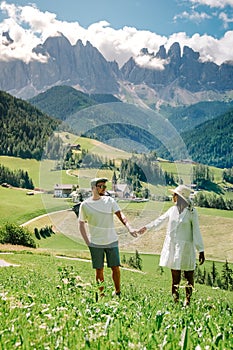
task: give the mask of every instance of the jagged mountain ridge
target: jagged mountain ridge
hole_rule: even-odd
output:
[[[220,64],[220,66],[212,62],[201,62],[199,53],[186,46],[183,49],[183,54],[181,54],[181,49],[179,43],[174,43],[166,53],[164,46],[161,46],[158,52],[154,57],[159,58],[167,62],[164,66],[164,70],[158,70],[139,67],[132,57],[122,68],[121,71],[125,79],[135,84],[139,84],[143,83],[154,89],[163,88],[172,84],[176,86],[187,90],[194,93],[201,91],[208,90],[223,92],[223,91],[232,90],[233,62]],[[148,54],[146,49],[143,49],[142,52]]]
[[[47,62],[32,61],[27,64],[20,60],[0,61],[0,89],[22,98],[27,99],[56,85],[69,85],[87,93],[103,93],[112,94],[128,99],[123,87],[131,83],[141,100],[145,100],[147,104],[154,105],[167,102],[171,103],[177,100],[177,104],[188,104],[208,99],[213,100],[221,99],[233,89],[233,65],[229,61],[219,66],[212,62],[201,62],[199,53],[188,47],[184,47],[182,56],[179,43],[174,43],[167,52],[162,45],[158,52],[149,55],[166,61],[163,71],[139,66],[133,58],[129,59],[120,70],[117,62],[108,62],[100,52],[88,42],[84,45],[79,39],[73,46],[63,34],[53,37],[49,37],[45,42],[34,49],[35,53],[42,55]],[[147,49],[143,49],[141,54],[148,55]],[[138,92],[143,89],[143,94]]]
[[[0,89],[22,98],[27,99],[54,86],[63,84],[78,87],[82,90],[91,93],[118,93],[118,87],[117,78],[115,78],[114,67],[117,64],[107,62],[100,52],[87,41],[85,47],[79,39],[76,44],[72,46],[67,38],[62,34],[54,37],[50,37],[41,45],[37,46],[34,50],[35,53],[42,55],[48,62],[31,61],[27,64],[22,61],[18,60],[8,62],[4,61],[0,61]]]

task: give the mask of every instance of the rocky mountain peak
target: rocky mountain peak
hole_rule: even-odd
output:
[[[194,50],[187,46],[184,46],[183,51],[183,57],[187,58],[185,59],[195,60],[197,61],[198,60],[200,56],[199,52],[195,52]]]
[[[176,60],[180,60],[181,56],[181,50],[180,46],[178,42],[174,42],[176,43],[173,43],[168,51],[167,56],[168,57],[171,59]]]
[[[162,46],[160,46],[159,50],[156,55],[156,58],[166,59],[166,50],[163,44]]]

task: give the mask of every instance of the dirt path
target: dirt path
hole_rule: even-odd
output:
[[[69,260],[82,261],[86,262],[91,263],[91,260],[87,259],[80,258],[76,258],[61,256],[56,256],[56,258]],[[16,266],[20,266],[21,265],[9,263],[2,259],[0,259],[0,267]],[[134,272],[139,273],[145,274],[146,273],[139,270],[132,269],[124,267],[121,267],[122,269]],[[0,253],[1,254],[13,254],[11,253]]]
[[[1,259],[0,260],[0,267],[16,266],[21,266],[16,264],[6,262],[5,260]],[[5,254],[3,255],[11,254],[13,253],[1,253],[1,255]]]

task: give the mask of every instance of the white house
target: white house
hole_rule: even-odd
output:
[[[54,197],[59,198],[66,198],[70,196],[72,192],[74,185],[70,184],[56,184],[54,187]]]
[[[127,198],[131,197],[129,186],[126,184],[115,184],[113,187],[112,191],[108,191],[113,193],[115,197],[120,198]]]

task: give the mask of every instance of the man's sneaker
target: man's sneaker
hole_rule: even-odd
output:
[[[112,294],[112,297],[116,297],[120,298],[121,294],[121,292],[115,292],[115,290]]]
[[[186,299],[185,298],[184,305],[183,303],[184,307],[188,307],[190,304],[190,300]]]

